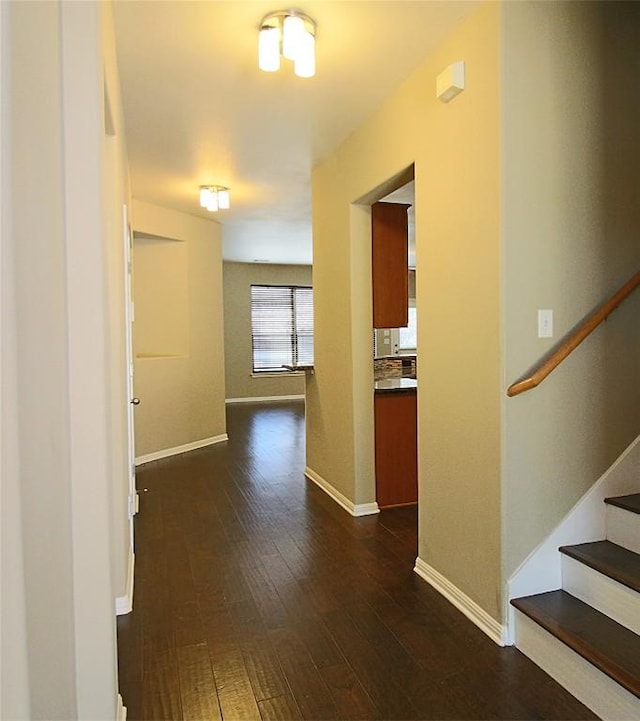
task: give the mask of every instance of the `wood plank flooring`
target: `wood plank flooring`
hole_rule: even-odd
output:
[[[412,571],[417,547],[416,508],[389,509],[376,516],[353,519],[304,476],[304,407],[300,401],[274,404],[240,404],[227,407],[229,442],[149,464],[137,469],[141,513],[137,516],[134,612],[118,619],[120,689],[131,721],[146,719],[250,721],[382,719],[592,719],[596,717],[515,649],[500,649]]]

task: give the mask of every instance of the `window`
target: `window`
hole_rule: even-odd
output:
[[[417,316],[415,302],[410,302],[408,310],[408,326],[399,329],[398,342],[398,346],[400,350],[417,350]]]
[[[253,372],[283,372],[282,365],[302,365],[313,364],[313,292],[311,287],[251,285],[251,310],[253,365]]]

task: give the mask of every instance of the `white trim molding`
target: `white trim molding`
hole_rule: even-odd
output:
[[[377,502],[362,504],[355,504],[340,492],[336,488],[314,471],[307,466],[304,471],[304,475],[318,486],[337,503],[352,516],[357,517],[372,515],[379,513],[379,508]]]
[[[305,371],[301,370],[299,371],[275,372],[252,372],[250,375],[251,378],[279,378],[286,377],[305,376]]]
[[[473,600],[436,570],[417,556],[415,565],[414,572],[433,587],[497,644],[501,646],[506,645],[506,629]]]
[[[135,555],[132,549],[130,547],[128,562],[125,595],[117,597],[115,603],[116,615],[125,615],[130,613],[133,609],[134,575]]]
[[[277,401],[305,400],[305,394],[299,395],[285,395],[262,397],[227,398],[225,401],[226,404],[251,403],[278,402]]]
[[[204,439],[179,446],[150,453],[136,458],[135,463],[136,466],[142,465],[154,461],[195,450],[228,440],[228,435],[225,433],[217,436]]]
[[[117,706],[116,721],[126,721],[127,715],[127,708],[124,706],[122,696],[118,693]]]

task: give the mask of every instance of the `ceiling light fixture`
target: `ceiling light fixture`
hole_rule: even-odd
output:
[[[200,186],[200,205],[208,210],[213,212],[230,208],[230,193],[229,188],[222,186],[212,185],[210,186]]]
[[[263,18],[260,26],[258,48],[258,63],[261,70],[268,72],[274,72],[280,69],[280,56],[293,61],[295,74],[300,77],[312,77],[315,73],[315,43],[316,23],[312,18],[298,10],[287,10],[270,13]]]

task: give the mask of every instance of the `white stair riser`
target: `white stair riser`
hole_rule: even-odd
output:
[[[578,561],[562,553],[562,588],[569,593],[636,633],[640,636],[640,594]]]
[[[606,535],[607,539],[636,553],[640,553],[640,514],[633,513],[621,508],[607,504],[606,513]]]
[[[640,718],[640,700],[595,667],[528,617],[516,610],[515,614],[516,628],[516,647],[602,719],[609,721],[627,721]]]

